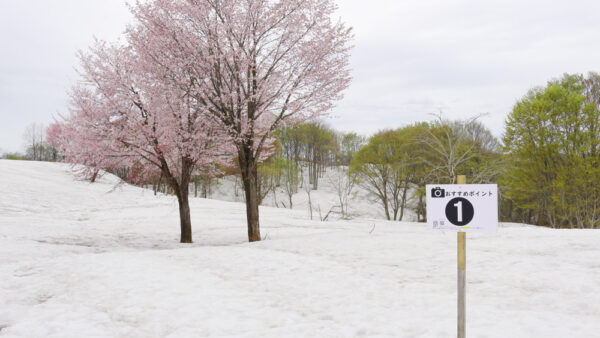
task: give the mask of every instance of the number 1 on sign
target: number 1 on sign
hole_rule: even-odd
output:
[[[460,201],[454,204],[454,205],[457,209],[457,218],[458,222],[463,222],[462,207],[462,201]]]

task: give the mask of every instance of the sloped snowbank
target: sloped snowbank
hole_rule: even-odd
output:
[[[269,240],[251,244],[246,242],[244,204],[193,198],[191,204],[195,243],[187,246],[177,243],[179,229],[176,200],[169,196],[154,196],[150,191],[126,185],[115,186],[115,179],[108,175],[95,184],[75,180],[66,165],[31,162],[0,161],[0,337],[197,337],[201,336],[318,337],[384,336],[395,337],[446,337],[455,335],[456,254],[454,234],[431,232],[420,224],[361,219],[321,223],[307,220],[305,210],[261,208],[262,233]],[[469,235],[467,259],[467,333],[476,337],[596,337],[600,331],[600,232],[589,230],[555,230],[516,225],[503,226],[497,235]]]

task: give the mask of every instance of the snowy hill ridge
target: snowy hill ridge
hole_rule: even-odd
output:
[[[154,196],[151,191],[123,184],[109,174],[93,184],[75,179],[67,165],[59,164],[0,160],[0,337],[201,337],[216,336],[245,337],[446,337],[455,335],[456,297],[456,235],[430,231],[422,224],[360,219],[349,221],[320,222],[307,220],[306,210],[261,208],[262,242],[247,243],[244,204],[203,199],[190,200],[195,244],[178,244],[178,206],[173,196]],[[557,230],[516,225],[501,228],[497,235],[468,235],[467,249],[467,333],[472,337],[597,337],[600,330],[600,244],[600,232],[592,230]]]

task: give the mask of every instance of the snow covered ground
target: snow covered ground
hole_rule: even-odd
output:
[[[202,199],[191,200],[195,244],[178,244],[178,208],[172,196],[153,196],[151,191],[117,183],[117,178],[107,175],[94,184],[76,180],[66,165],[34,162],[0,161],[0,337],[197,337],[212,336],[235,337],[454,337],[456,312],[456,234],[429,231],[423,224],[390,222],[359,218],[352,221],[319,222],[309,221],[305,210],[261,208],[262,233],[268,240],[247,244],[244,204]],[[555,230],[519,225],[503,225],[497,235],[468,235],[467,270],[467,334],[471,337],[600,337],[600,232],[591,230]]]

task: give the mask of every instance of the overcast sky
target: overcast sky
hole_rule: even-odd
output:
[[[448,118],[466,118],[482,113],[489,113],[481,120],[499,137],[504,129],[504,120],[514,103],[530,89],[564,73],[600,71],[600,2],[591,0],[549,1],[421,0],[338,0],[340,18],[354,28],[356,38],[352,56],[353,82],[332,114],[334,118],[328,123],[340,130],[355,131],[367,135],[384,128],[394,128],[422,120],[431,120],[430,114],[442,111]],[[0,0],[0,151],[24,151],[22,135],[26,126],[34,122],[48,124],[57,113],[68,113],[67,89],[77,80],[75,52],[90,45],[94,37],[115,41],[131,18],[124,0]]]

